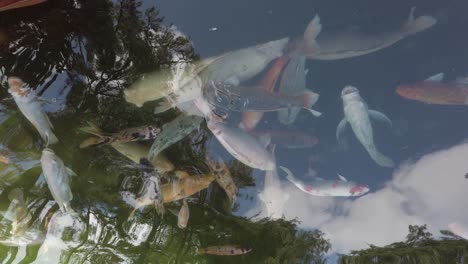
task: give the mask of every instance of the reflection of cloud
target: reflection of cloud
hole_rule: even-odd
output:
[[[307,228],[318,228],[324,231],[331,240],[335,251],[345,253],[350,250],[364,248],[369,243],[381,246],[392,242],[404,240],[410,224],[427,224],[434,235],[438,235],[438,230],[447,229],[448,223],[457,221],[462,224],[468,224],[468,216],[464,201],[468,188],[468,181],[463,177],[468,170],[468,163],[466,159],[468,155],[468,144],[466,143],[451,148],[423,156],[420,160],[403,164],[394,174],[392,181],[387,183],[384,188],[354,200],[314,197],[307,195],[290,185],[284,186],[283,190],[289,192],[290,197],[284,208],[283,212],[287,219],[296,218],[301,221],[301,226]]]

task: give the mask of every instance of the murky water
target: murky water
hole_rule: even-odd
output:
[[[468,5],[462,1],[373,2],[301,1],[293,4],[280,1],[106,1],[48,1],[39,4],[0,12],[0,68],[1,75],[0,140],[0,263],[337,263],[410,263],[434,260],[444,263],[467,263],[468,216],[463,201],[467,187],[467,111],[468,38],[466,34]],[[0,0],[0,10],[9,3]]]

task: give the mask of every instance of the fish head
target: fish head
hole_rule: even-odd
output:
[[[12,76],[11,75],[8,79],[9,90],[8,91],[14,96],[26,96],[31,90],[20,78]]]
[[[351,196],[360,196],[366,194],[370,190],[368,185],[357,185],[357,184],[352,187],[351,186],[350,192]]]
[[[355,94],[359,95],[359,91],[356,87],[352,86],[348,86],[350,85],[344,87],[341,93],[341,96],[342,98],[347,97],[351,95],[357,95]]]
[[[47,163],[51,162],[55,164],[58,162],[58,158],[53,150],[49,148],[44,148],[42,152],[41,161],[43,162],[47,162]]]

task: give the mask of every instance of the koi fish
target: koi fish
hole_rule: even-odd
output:
[[[306,90],[301,95],[291,96],[275,93],[271,93],[264,90],[259,87],[249,87],[235,86],[224,84],[217,85],[212,81],[211,88],[206,89],[205,97],[209,103],[227,110],[244,112],[255,111],[260,111],[264,112],[275,111],[293,106],[301,107],[309,111],[315,116],[321,116],[321,113],[311,108],[319,99],[319,95],[311,91]]]
[[[220,122],[213,121],[212,119],[208,119],[207,123],[208,127],[223,146],[232,156],[249,167],[256,168],[262,170],[273,170],[276,166],[272,154],[265,149],[264,144],[262,145],[257,139],[238,128],[230,127]]]
[[[260,73],[271,61],[283,55],[283,51],[289,42],[289,38],[283,38],[283,39],[272,41],[254,46],[230,52],[227,53],[216,60],[200,73],[203,83],[214,82],[228,83],[232,85],[238,85],[240,82],[248,80]]]
[[[124,143],[136,141],[140,141],[153,139],[157,138],[160,133],[161,133],[161,129],[153,126],[140,126],[142,127],[129,128],[121,130],[120,132],[101,135],[99,138],[93,137],[86,140],[80,144],[80,148],[85,148],[91,146],[95,146],[105,144],[120,143]]]
[[[5,11],[13,9],[26,7],[39,4],[48,1],[46,0],[7,0],[5,1],[1,1],[0,4],[0,12],[3,11]]]
[[[289,55],[285,54],[277,59],[273,65],[265,76],[262,80],[260,84],[261,88],[268,92],[273,92],[274,88],[281,73],[281,72],[289,60]],[[252,131],[261,120],[263,116],[264,112],[242,112],[242,121],[239,126],[241,128],[246,131]]]
[[[165,210],[163,205],[164,201],[161,180],[161,174],[157,171],[155,169],[150,162],[150,161],[145,158],[141,158],[139,164],[140,162],[140,171],[143,182],[143,184],[139,192],[138,198],[136,200],[136,205],[134,211],[130,215],[130,217],[133,216],[134,212],[141,207],[149,204],[153,204],[157,212],[161,215],[163,215]]]
[[[195,176],[185,177],[179,180],[176,180],[171,183],[167,183],[162,185],[161,189],[163,194],[164,203],[166,203],[186,198],[207,188],[215,178],[211,172],[207,174],[197,175]]]
[[[400,85],[395,91],[401,96],[408,99],[431,104],[448,105],[468,105],[468,78],[459,78],[452,82],[443,82],[444,77],[444,73],[438,73],[421,82],[410,84]]]
[[[181,114],[176,118],[168,123],[164,124],[161,128],[161,132],[158,138],[156,138],[151,147],[149,151],[148,157],[151,159],[157,156],[164,150],[181,140],[187,136],[196,129],[198,128],[203,120],[203,118],[196,116]]]
[[[296,96],[302,94],[306,89],[306,77],[305,62],[306,58],[302,55],[296,55],[291,58],[288,64],[285,68],[283,73],[279,84],[279,88],[278,93],[284,94],[292,96]],[[293,123],[299,113],[301,109],[300,107],[291,107],[279,110],[277,115],[279,121],[283,124],[288,125]]]
[[[374,143],[373,132],[370,119],[371,117],[377,120],[382,121],[391,125],[392,124],[389,118],[384,114],[375,110],[368,109],[367,105],[359,93],[358,89],[352,86],[346,86],[342,91],[341,96],[343,103],[345,117],[340,122],[337,128],[336,136],[339,141],[340,139],[340,135],[345,129],[347,123],[349,123],[354,133],[359,141],[364,147],[371,157],[379,166],[388,167],[395,167],[393,160],[379,152]]]
[[[191,100],[189,91],[193,89],[192,85],[197,84],[199,79],[198,74],[221,56],[204,59],[196,62],[191,65],[178,66],[171,69],[162,69],[152,73],[146,74],[129,87],[124,90],[124,97],[126,101],[140,107],[146,102],[157,100],[167,97],[180,97],[181,101],[183,97],[187,97],[187,100]],[[174,106],[170,105],[169,107],[165,107],[165,111]],[[193,66],[193,70],[187,68],[191,66]],[[202,86],[194,88],[200,90]],[[197,92],[193,91],[195,96]]]
[[[265,207],[266,211],[266,216],[272,218],[281,218],[283,215],[284,206],[289,199],[289,193],[285,192],[280,181],[278,173],[277,168],[273,170],[265,172],[264,185],[263,190],[259,194],[259,198],[263,203]],[[271,153],[274,154],[275,146],[276,145],[272,145],[271,149]]]
[[[299,148],[309,148],[314,146],[319,143],[319,139],[315,136],[305,132],[298,130],[293,130],[289,131],[287,130],[283,131],[273,130],[261,130],[257,131],[253,131],[249,133],[256,136],[265,137],[270,137],[271,143],[281,147],[294,149]]]
[[[136,163],[139,163],[141,158],[146,157],[150,149],[148,146],[140,144],[137,142],[129,142],[123,143],[114,142],[109,145],[116,150],[121,154]],[[152,165],[162,172],[172,171],[175,167],[173,163],[165,156],[161,153],[157,155],[152,159],[149,159]],[[80,131],[87,133],[92,134],[98,137],[102,137],[106,133],[92,123],[88,122],[88,127],[79,128]],[[85,139],[85,142],[81,143],[80,147],[87,144]],[[97,139],[93,140],[96,141]]]
[[[304,52],[307,57],[311,59],[324,60],[333,60],[342,59],[365,55],[388,47],[412,35],[425,30],[435,25],[437,21],[434,17],[428,16],[422,16],[415,18],[414,13],[415,7],[413,7],[405,24],[399,30],[373,35],[369,35],[362,32],[355,28],[338,32],[330,33],[322,33],[317,37],[315,34],[317,25],[320,25],[320,18],[314,19],[309,25],[304,34]]]
[[[70,201],[74,198],[73,197],[70,187],[70,176],[75,175],[75,173],[65,166],[62,160],[57,156],[53,150],[49,148],[46,148],[42,150],[41,163],[44,175],[49,189],[54,199],[59,206],[61,211],[65,213],[70,212],[74,212],[70,205]]]
[[[178,227],[182,229],[186,228],[188,223],[189,217],[189,208],[186,199],[184,199],[180,210],[178,214]]]
[[[8,80],[9,88],[9,92],[12,96],[21,112],[33,125],[37,130],[41,136],[44,141],[46,142],[46,146],[57,143],[58,139],[53,132],[53,126],[50,120],[43,110],[41,106],[44,101],[37,97],[35,93],[31,88],[27,87],[25,83],[18,77],[9,77]]]
[[[229,199],[231,206],[234,206],[234,204],[236,200],[236,195],[238,190],[232,178],[232,176],[226,164],[220,159],[219,159],[218,163],[215,162],[207,158],[206,162],[207,164],[213,172],[215,177],[216,181],[219,185],[225,192]]]
[[[343,176],[339,175],[339,180],[334,180],[334,181],[322,179],[323,178],[316,177],[310,182],[306,183],[296,178],[290,170],[284,167],[279,167],[287,173],[287,179],[299,189],[304,192],[311,195],[316,196],[348,197],[352,197],[361,196],[365,194],[369,191],[369,187],[367,185],[363,185],[359,184],[349,181]]]
[[[243,247],[238,245],[222,245],[218,246],[212,246],[205,248],[196,250],[198,254],[208,254],[212,255],[225,256],[240,255],[249,253],[252,249]]]

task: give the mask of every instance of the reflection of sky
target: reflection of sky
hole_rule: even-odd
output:
[[[440,230],[446,230],[450,222],[457,222],[467,226],[468,218],[463,201],[468,186],[468,182],[464,176],[468,170],[468,165],[465,161],[468,151],[468,143],[462,143],[451,148],[434,152],[426,155],[416,161],[409,161],[402,164],[394,173],[391,180],[385,183],[384,187],[365,196],[355,199],[338,199],[308,196],[289,184],[284,184],[282,190],[274,187],[277,193],[283,192],[291,195],[284,207],[279,206],[277,214],[284,214],[287,219],[293,219],[297,217],[303,228],[318,228],[325,232],[332,242],[334,250],[345,253],[352,249],[364,248],[369,244],[381,246],[397,241],[404,240],[408,230],[408,225],[418,225],[427,224],[431,232],[437,237]],[[257,203],[257,207],[251,210],[257,212],[265,209],[263,203]]]
[[[441,20],[435,28],[374,54],[348,60],[324,62],[308,61],[306,66],[310,69],[307,82],[309,88],[317,89],[321,96],[316,108],[325,113],[321,119],[314,123],[321,142],[317,152],[322,161],[316,164],[320,177],[335,178],[338,172],[350,180],[369,184],[372,192],[366,196],[355,199],[312,197],[301,192],[285,180],[284,174],[280,171],[279,179],[283,185],[273,187],[276,191],[290,194],[282,212],[289,219],[298,217],[303,228],[321,228],[332,241],[334,250],[341,252],[364,247],[369,243],[381,245],[404,239],[410,224],[427,224],[435,235],[438,229],[447,229],[447,224],[454,221],[467,224],[468,217],[459,202],[466,188],[463,176],[468,169],[464,162],[468,149],[466,144],[455,145],[465,138],[467,129],[466,122],[459,122],[466,119],[466,107],[431,106],[401,99],[393,91],[399,83],[422,80],[438,72],[445,71],[453,78],[467,73],[467,52],[453,52],[464,50],[468,42],[464,32],[465,17],[457,17],[454,2],[418,1],[416,15],[425,13],[434,15]],[[410,7],[405,1],[378,4],[367,1],[349,3],[313,3],[307,0],[293,5],[272,1],[155,1],[145,1],[151,4],[156,3],[166,18],[166,23],[174,23],[180,31],[190,36],[197,52],[204,56],[211,56],[226,51],[287,36],[298,36],[316,12],[320,14],[324,29],[345,27],[352,23],[361,25],[364,30],[374,32],[398,27],[405,19]],[[380,124],[375,125],[376,142],[380,149],[401,164],[394,171],[377,167],[348,130],[349,149],[342,151],[337,151],[334,133],[337,125],[343,114],[339,93],[346,84],[352,84],[360,89],[370,108],[384,112],[394,121],[391,129]],[[254,175],[258,188],[251,187],[242,189],[238,199],[239,207],[235,214],[251,217],[258,213],[264,217],[266,209],[257,195],[263,189],[264,173],[255,170]],[[289,168],[300,178],[307,169],[307,161],[311,152],[279,149],[276,154],[278,162]],[[295,125],[302,128],[313,119],[302,112],[302,118]],[[275,122],[276,116],[267,115],[268,122]],[[209,31],[213,27],[217,27],[217,31]]]

